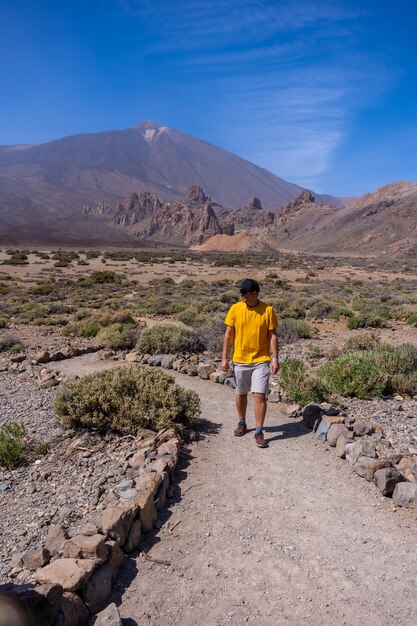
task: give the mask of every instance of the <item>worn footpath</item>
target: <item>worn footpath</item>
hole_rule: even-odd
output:
[[[287,624],[408,626],[417,623],[417,598],[414,592],[416,565],[417,526],[414,514],[408,510],[395,510],[390,500],[381,496],[374,486],[354,474],[349,466],[316,440],[300,421],[279,416],[279,405],[269,407],[266,436],[270,442],[269,450],[255,448],[252,431],[240,439],[233,437],[235,418],[233,391],[225,387],[178,375],[178,383],[198,392],[202,401],[203,417],[211,423],[203,439],[190,445],[184,455],[178,485],[165,513],[165,524],[155,534],[147,537],[143,546],[154,561],[146,560],[142,554],[128,560],[116,585],[113,598],[117,604],[125,625],[177,626],[239,624],[254,626]]]

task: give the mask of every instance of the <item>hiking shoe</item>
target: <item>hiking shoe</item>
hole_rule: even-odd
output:
[[[234,431],[234,435],[238,437],[240,437],[246,434],[247,430],[247,426],[245,422],[244,424],[238,423],[237,427]]]
[[[255,434],[254,439],[257,446],[261,448],[267,448],[268,446],[268,442],[264,439],[264,435],[263,432],[261,432]]]

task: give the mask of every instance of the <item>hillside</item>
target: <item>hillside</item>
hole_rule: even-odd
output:
[[[270,210],[297,197],[302,189],[255,165],[219,148],[177,130],[148,121],[127,130],[75,135],[38,145],[1,146],[0,151],[0,213],[1,219],[0,240],[27,238],[56,241],[101,240],[106,241],[123,236],[104,220],[99,220],[80,214],[80,206],[95,206],[102,202],[113,207],[124,200],[129,193],[154,192],[163,200],[177,201],[183,198],[189,185],[199,184],[215,200],[228,210],[241,206],[251,197],[259,197],[264,210]],[[346,199],[329,198],[333,204],[342,205]]]

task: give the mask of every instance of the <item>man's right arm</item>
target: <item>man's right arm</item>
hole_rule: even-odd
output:
[[[221,367],[224,372],[228,372],[229,366],[228,357],[229,351],[234,339],[234,328],[230,326],[226,326],[226,330],[225,332],[223,344],[222,361]]]

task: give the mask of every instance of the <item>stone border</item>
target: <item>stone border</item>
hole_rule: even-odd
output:
[[[88,620],[102,609],[111,595],[113,582],[117,577],[125,556],[138,549],[142,532],[147,532],[158,526],[158,512],[165,504],[168,487],[172,480],[179,456],[181,440],[172,428],[156,434],[146,430],[129,459],[124,479],[117,486],[117,493],[106,502],[103,511],[94,513],[93,521],[81,525],[70,537],[63,526],[55,525],[51,527],[42,546],[14,557],[11,575],[16,577],[22,570],[31,573],[30,584],[16,585],[12,583],[0,586],[0,608],[4,614],[17,608],[27,617],[28,623],[43,626],[85,626]],[[106,624],[122,625],[115,605],[110,605],[96,617],[95,625]],[[111,616],[113,621],[107,621]]]
[[[307,427],[312,428],[318,440],[324,442],[334,449],[338,457],[347,461],[355,473],[369,482],[373,482],[383,496],[391,497],[395,506],[409,508],[417,510],[417,463],[413,456],[394,452],[390,444],[385,438],[383,429],[377,421],[370,419],[356,418],[342,413],[333,406],[325,404],[320,405],[312,403],[306,406],[302,411],[303,418]]]

